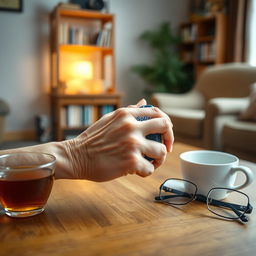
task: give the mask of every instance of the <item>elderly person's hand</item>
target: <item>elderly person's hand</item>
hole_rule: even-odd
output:
[[[55,155],[56,159],[55,177],[58,179],[62,178],[71,179],[86,179],[96,181],[106,181],[120,177],[129,174],[136,174],[145,177],[153,173],[155,169],[163,163],[167,152],[171,150],[174,139],[172,128],[172,124],[168,116],[156,107],[148,108],[138,108],[142,105],[146,104],[146,100],[142,100],[136,105],[132,105],[126,108],[121,108],[104,116],[82,133],[74,139],[58,142],[51,142],[34,146],[0,151],[0,154],[19,152],[45,152]],[[146,135],[157,133],[162,134],[163,144],[145,138]],[[141,122],[135,119],[140,116],[147,116],[152,119]],[[144,158],[145,155],[156,160],[150,161]]]
[[[130,106],[127,108],[121,108],[104,116],[85,131],[74,139],[63,142],[65,145],[70,171],[72,170],[73,174],[73,178],[85,179],[97,181],[105,181],[129,174],[137,174],[143,177],[147,176],[153,173],[155,169],[163,163],[166,157],[167,151],[171,151],[172,145],[174,140],[172,128],[172,124],[168,116],[156,107],[150,108],[139,108],[139,106],[147,103],[143,100],[136,105]],[[162,134],[164,144],[146,139],[145,135],[157,133]],[[135,119],[140,116],[147,116],[152,119],[141,122]],[[151,162],[144,158],[145,155],[155,159]]]

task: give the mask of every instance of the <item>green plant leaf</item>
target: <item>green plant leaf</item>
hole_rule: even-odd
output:
[[[151,48],[152,46],[153,61],[151,65],[146,64],[136,65],[131,68],[131,70],[140,76],[149,83],[146,89],[146,93],[161,92],[168,92],[181,93],[187,91],[192,87],[193,81],[191,73],[186,70],[184,63],[180,59],[177,53],[178,44],[180,43],[180,37],[173,32],[169,23],[165,22],[159,26],[156,30],[146,31],[141,34],[139,38],[144,41],[148,43]]]

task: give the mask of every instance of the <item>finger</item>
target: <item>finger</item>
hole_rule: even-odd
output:
[[[146,105],[147,103],[145,99],[141,99],[139,102],[134,105],[129,105],[128,108],[137,108],[143,105]]]
[[[139,157],[138,165],[138,169],[137,167],[135,172],[138,176],[145,177],[146,177],[150,175],[154,172],[154,168],[155,169],[153,164],[147,160],[141,155]]]
[[[138,107],[143,106],[141,105],[146,105],[147,103],[145,99],[144,98],[140,100],[136,105]]]
[[[142,177],[145,177],[151,175],[154,171],[154,165],[147,160],[143,157],[140,150],[138,150],[132,161],[128,164],[128,168],[129,167],[125,175],[128,174],[136,174]]]
[[[160,166],[165,160],[167,154],[167,150],[165,145],[161,143],[146,139],[145,138],[145,143],[143,143],[142,153],[151,158],[154,159],[153,163],[155,167],[156,168]]]
[[[174,141],[174,136],[172,128],[172,125],[169,119],[164,118],[166,117],[162,117],[160,118],[156,118],[148,120],[141,122],[140,126],[142,127],[142,131],[144,135],[145,136],[149,134],[161,133],[163,140],[163,142],[166,146],[168,152],[170,152],[172,149],[172,145]]]
[[[129,108],[123,108],[118,110],[125,111],[132,115],[136,118],[137,117],[146,116],[150,118],[154,118],[163,116],[164,114],[158,110],[159,109],[154,107],[146,108],[131,107]],[[133,106],[135,105],[130,105]]]

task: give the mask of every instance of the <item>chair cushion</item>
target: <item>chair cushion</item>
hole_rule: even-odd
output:
[[[256,155],[256,149],[255,145],[256,141],[256,124],[252,122],[248,122],[236,120],[235,121],[231,121],[225,124],[222,134],[222,140],[224,148],[234,148],[241,151],[248,152],[255,152]]]
[[[174,126],[173,128],[174,132],[180,135],[185,135],[191,137],[197,138],[201,138],[203,133],[203,121],[205,117],[205,111],[203,110],[188,109],[172,108],[164,108],[163,106],[162,110],[169,115],[171,119]]]

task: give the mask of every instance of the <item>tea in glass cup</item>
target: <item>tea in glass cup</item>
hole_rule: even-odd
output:
[[[51,192],[54,180],[54,169],[56,158],[52,155],[46,153],[28,152],[24,152],[20,153],[16,153],[0,155],[0,203],[4,209],[6,215],[13,217],[26,217],[38,214],[44,211],[44,208]]]

